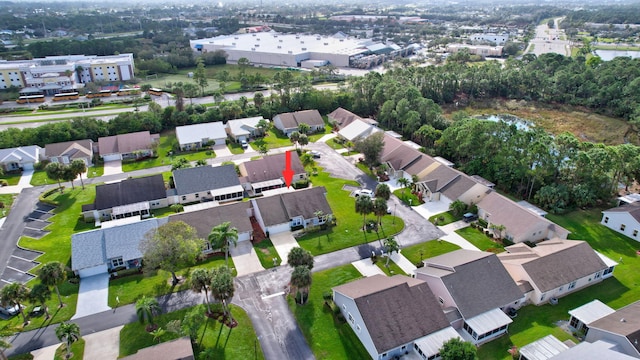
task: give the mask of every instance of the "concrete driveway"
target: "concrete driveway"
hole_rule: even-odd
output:
[[[439,227],[446,235],[441,237],[441,239],[446,241],[457,245],[464,249],[471,250],[480,251],[478,248],[458,234],[454,231],[469,226],[469,224],[461,220],[456,222],[448,224],[444,226]]]
[[[104,171],[103,176],[120,174],[123,173],[122,168],[122,161],[120,160],[116,160],[112,161],[109,161],[104,163]]]
[[[368,277],[376,275],[386,275],[377,265],[373,264],[370,258],[364,258],[366,259],[359,260],[351,263],[363,276]]]
[[[25,188],[29,188],[33,186],[30,184],[34,171],[35,170],[24,170],[21,175],[21,176],[17,185],[0,187],[0,194],[14,194],[19,193]]]
[[[53,360],[55,356],[55,353],[57,349],[61,344],[60,342],[59,344],[57,344],[46,347],[41,348],[30,353],[33,355],[33,360]]]
[[[76,313],[72,318],[72,320],[112,309],[108,306],[108,296],[109,274],[106,273],[88,277],[81,278],[80,282],[78,298],[77,302]]]
[[[281,264],[284,265],[288,263],[287,260],[288,255],[292,248],[299,246],[297,242],[291,233],[287,231],[269,236],[275,248],[282,260]]]
[[[223,157],[232,156],[232,154],[230,150],[227,146],[228,145],[215,145],[214,144],[213,149],[216,155],[216,157]]]
[[[449,206],[451,202],[447,200],[445,201],[439,200],[437,201],[426,202],[422,205],[413,207],[414,210],[428,220],[431,216],[446,212],[449,210]]]
[[[249,241],[240,241],[235,247],[231,246],[229,251],[234,263],[237,272],[237,276],[243,276],[265,270],[261,263],[251,242]]]
[[[85,341],[84,359],[92,359],[115,360],[119,358],[119,352],[120,332],[123,326],[116,326],[118,327],[82,336]]]

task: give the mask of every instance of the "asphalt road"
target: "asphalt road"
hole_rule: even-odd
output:
[[[571,56],[570,42],[566,40],[561,40],[564,35],[564,31],[558,27],[562,18],[555,18],[554,20],[555,26],[554,30],[549,28],[546,23],[536,27],[536,33],[535,38],[530,41],[530,47],[533,46],[533,53],[538,56],[545,53],[556,53],[567,56]]]

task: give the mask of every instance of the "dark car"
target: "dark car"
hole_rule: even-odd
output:
[[[472,222],[478,219],[478,217],[476,214],[470,213],[465,213],[463,216],[463,220],[468,223]]]

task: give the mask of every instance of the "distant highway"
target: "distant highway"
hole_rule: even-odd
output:
[[[565,36],[564,30],[559,28],[559,23],[564,18],[554,18],[555,29],[550,29],[546,23],[536,27],[536,31],[535,38],[531,40],[528,49],[524,53],[533,53],[538,56],[545,53],[556,53],[567,56],[571,56],[571,41],[564,40]]]

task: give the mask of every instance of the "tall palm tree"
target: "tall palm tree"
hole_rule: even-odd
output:
[[[375,193],[375,198],[382,198],[386,200],[390,200],[391,193],[390,189],[388,185],[384,183],[380,183],[376,186],[374,194]]]
[[[382,225],[381,224],[381,220],[383,216],[387,213],[387,200],[381,197],[377,198],[375,198],[372,209],[373,213],[377,216],[378,224]]]
[[[310,269],[306,266],[297,266],[292,273],[290,281],[291,285],[296,291],[294,292],[294,296],[297,295],[297,291],[301,291],[301,305],[305,303],[308,296],[309,289],[312,282],[312,278]]]
[[[22,303],[28,299],[29,293],[29,289],[22,284],[18,283],[13,283],[8,285],[7,285],[0,290],[0,303],[18,307],[18,310],[22,316],[25,323],[29,322],[28,321],[24,312]]]
[[[213,298],[222,303],[225,316],[229,315],[230,319],[234,320],[228,307],[228,301],[233,297],[235,290],[232,273],[227,266],[222,266],[213,270],[213,278],[211,284],[211,290]]]
[[[213,248],[221,248],[225,253],[225,263],[228,268],[228,261],[229,249],[231,245],[236,246],[238,238],[238,232],[237,228],[231,226],[231,222],[225,222],[214,227],[213,227],[208,237],[208,239],[211,244]]]
[[[388,266],[390,259],[391,254],[394,252],[398,252],[400,248],[399,244],[398,243],[393,236],[388,238],[384,240],[384,245],[388,254],[387,260],[385,266],[389,267]]]
[[[86,164],[84,160],[78,159],[71,161],[70,168],[71,168],[74,175],[80,177],[82,187],[84,190],[84,185],[82,177],[82,173],[84,173],[87,169]]]
[[[154,317],[162,311],[158,302],[155,298],[151,297],[144,296],[138,300],[135,305],[136,309],[136,313],[141,324],[148,322],[147,331],[151,330],[151,328],[154,324]]]
[[[356,200],[355,207],[355,211],[358,213],[363,215],[363,230],[365,229],[366,223],[366,216],[373,211],[373,204],[370,197],[366,196],[359,196]]]
[[[32,289],[29,295],[29,299],[30,299],[32,303],[40,304],[41,308],[43,309],[45,313],[46,319],[49,319],[50,315],[46,303],[51,297],[51,292],[50,288],[46,285],[42,283],[35,285]]]
[[[66,271],[64,266],[61,262],[53,261],[45,264],[39,271],[38,275],[42,283],[48,286],[53,286],[56,292],[59,301],[60,307],[63,307],[64,305],[61,298],[58,286],[66,280]]]
[[[207,312],[211,313],[209,297],[209,287],[213,279],[213,273],[208,269],[201,268],[197,268],[192,271],[190,277],[191,279],[190,284],[191,290],[197,293],[204,291],[207,308]]]
[[[71,345],[75,342],[80,338],[80,330],[78,325],[74,323],[68,322],[63,322],[56,328],[55,333],[58,339],[66,343],[66,357],[67,359],[72,355],[71,350]]]
[[[402,177],[397,180],[397,183],[402,186],[402,188],[406,189],[408,188],[410,184],[410,180],[404,177]],[[403,196],[406,200],[406,194],[407,193],[403,192]]]

